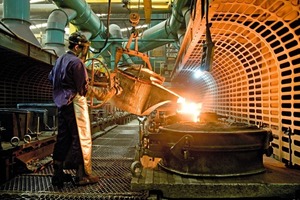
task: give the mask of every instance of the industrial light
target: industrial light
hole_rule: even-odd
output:
[[[171,3],[171,1],[169,0],[151,0],[151,8],[154,9],[170,9]],[[128,5],[128,9],[144,9],[144,5],[143,1],[137,0],[130,0]]]
[[[31,25],[30,28],[31,30],[36,29],[47,27],[47,23],[43,23],[41,24]]]
[[[147,28],[148,26],[148,24],[146,24],[142,25],[136,26],[136,29]],[[124,28],[120,29],[122,33],[123,32],[133,29],[132,28],[132,27],[127,27],[129,28]]]
[[[30,25],[29,29],[30,27],[30,30],[38,29],[47,27],[47,23],[40,23],[42,24]],[[65,29],[65,34],[69,34],[69,29],[70,28],[66,27],[65,27],[64,31]]]
[[[104,17],[108,15],[109,14],[97,14],[99,13],[95,14],[99,17]]]
[[[45,2],[45,0],[30,0],[30,3],[34,3]]]
[[[199,78],[205,73],[201,70],[199,69],[195,71],[194,76],[194,77],[198,79]]]
[[[160,10],[165,10],[170,8],[170,5],[167,4],[159,5],[152,4],[152,9],[158,9],[156,10],[162,9]],[[131,4],[127,7],[130,9],[134,9],[132,10],[137,9],[144,9],[144,6],[142,5],[133,5]]]

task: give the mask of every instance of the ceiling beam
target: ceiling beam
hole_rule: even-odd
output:
[[[145,19],[145,23],[148,24],[151,22],[152,5],[152,1],[150,0],[144,0],[144,7]]]

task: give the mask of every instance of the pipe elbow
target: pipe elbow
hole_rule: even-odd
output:
[[[50,14],[48,18],[47,25],[47,29],[52,29],[50,28],[56,29],[60,29],[64,30],[64,29],[67,25],[69,21],[75,17],[76,17],[76,11],[71,9],[54,9]]]
[[[45,44],[47,49],[53,49],[57,55],[61,55],[65,52],[64,47],[64,40],[65,28],[67,25],[70,19],[72,19],[77,16],[76,15],[76,11],[71,9],[54,9],[50,14],[48,18],[46,32],[46,40]]]

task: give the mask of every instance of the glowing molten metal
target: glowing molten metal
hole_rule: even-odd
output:
[[[179,105],[179,109],[177,111],[178,113],[186,116],[188,118],[185,120],[190,120],[194,122],[198,122],[199,120],[199,116],[201,112],[202,107],[202,103],[200,103],[186,102],[184,98],[179,98],[177,102]]]

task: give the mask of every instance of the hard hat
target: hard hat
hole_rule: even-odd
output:
[[[72,33],[69,37],[69,42],[75,44],[81,45],[87,43],[88,43],[88,42],[85,36],[79,32],[76,32]]]

